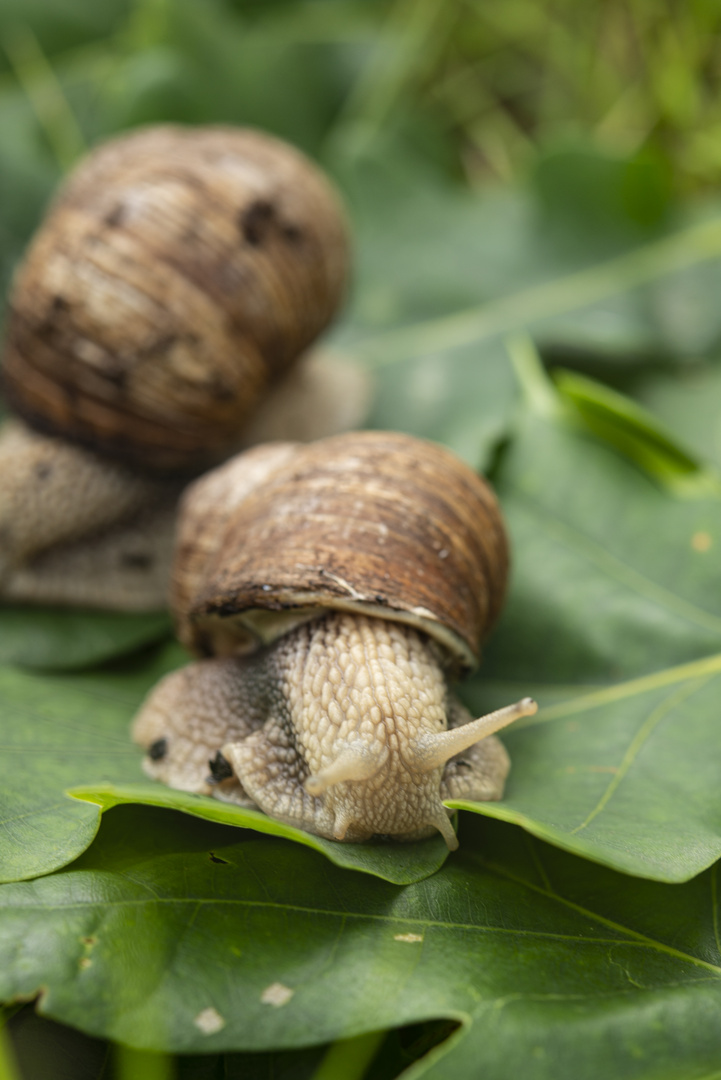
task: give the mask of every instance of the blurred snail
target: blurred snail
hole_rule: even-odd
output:
[[[109,140],[81,163],[57,197],[17,273],[10,301],[2,373],[3,394],[15,417],[0,432],[0,593],[6,598],[75,602],[132,608],[163,606],[178,494],[185,480],[243,446],[244,428],[253,426],[253,438],[264,438],[262,411],[272,420],[274,387],[288,401],[288,378],[302,427],[312,415],[311,436],[361,421],[356,407],[340,419],[327,406],[337,369],[316,359],[288,375],[302,353],[330,321],[345,292],[348,256],[345,218],[331,183],[300,152],[271,136],[250,129],[158,126]],[[337,387],[335,403],[366,395],[353,370],[350,389]]]
[[[498,505],[488,485],[448,450],[404,434],[367,431],[336,436],[305,445],[277,443],[250,449],[192,484],[183,497],[173,575],[173,606],[179,638],[202,659],[165,677],[149,696],[134,722],[133,736],[146,750],[145,771],[172,786],[259,808],[274,818],[334,840],[361,841],[377,836],[411,840],[440,831],[451,849],[458,845],[443,799],[461,797],[484,800],[500,798],[510,761],[494,731],[537,708],[530,698],[474,721],[450,688],[450,680],[477,665],[480,645],[500,612],[508,569],[507,541]]]

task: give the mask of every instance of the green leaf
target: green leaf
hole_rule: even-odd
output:
[[[491,667],[495,678],[538,683],[582,685],[613,682],[660,670],[717,652],[721,646],[721,595],[717,588],[716,550],[721,541],[721,498],[675,499],[634,464],[578,426],[527,414],[494,479],[513,540],[514,570],[510,595],[502,619],[487,648],[485,669]]]
[[[145,647],[170,636],[171,622],[168,613],[140,614],[39,607],[1,606],[0,611],[0,665],[12,664],[27,668],[54,670],[69,670],[97,665]]]
[[[202,795],[195,795],[171,789],[159,784],[119,785],[94,785],[73,787],[67,792],[75,798],[98,805],[104,812],[118,805],[135,804],[173,809],[209,821],[251,829],[270,835],[292,840],[322,853],[335,865],[371,874],[396,884],[409,884],[435,873],[446,859],[449,850],[440,835],[421,842],[411,843],[393,843],[343,844],[322,838],[272,819],[260,811],[233,806]]]
[[[591,143],[573,141],[548,149],[539,156],[533,166],[533,180],[545,212],[557,222],[596,241],[600,238],[608,241],[608,234],[638,236],[663,222],[670,210],[671,194],[671,177],[668,162],[647,148],[627,158],[602,152]]]
[[[543,708],[544,687],[533,688],[543,707],[530,723],[520,724],[503,737],[514,765],[502,803],[476,803],[456,799],[447,804],[519,824],[535,835],[575,853],[633,875],[669,882],[685,882],[721,858],[721,814],[718,810],[719,760],[721,753],[717,707],[721,654],[633,681],[579,694]]]
[[[61,678],[0,668],[0,815],[0,881],[24,879],[51,872],[75,859],[92,842],[100,823],[100,810],[125,802],[138,802],[180,810],[187,814],[289,838],[315,849],[337,864],[399,883],[418,880],[438,870],[449,852],[440,836],[418,844],[338,844],[274,822],[262,814],[140,781],[142,753],[130,740],[129,725],[144,695],[163,674],[188,658],[178,646],[172,645],[144,663],[129,664],[115,671]],[[66,790],[83,788],[82,797],[68,798]]]
[[[721,467],[721,366],[717,363],[688,365],[672,377],[668,372],[652,373],[633,382],[633,395],[643,404],[654,412],[676,437],[703,459]]]
[[[717,704],[717,677],[721,670],[721,604],[716,549],[721,540],[721,498],[675,499],[628,460],[559,414],[542,417],[527,413],[517,438],[502,460],[497,484],[513,540],[514,572],[507,608],[488,646],[482,671],[462,692],[478,713],[531,693],[540,701],[541,713],[503,733],[514,763],[503,802],[496,804],[449,804],[520,823],[530,831],[585,856],[633,874],[668,881],[688,880],[721,856],[721,815],[718,810],[721,746]],[[645,430],[630,407],[617,413],[639,447]],[[656,447],[656,432],[649,431],[649,446]]]
[[[183,651],[173,645],[148,661],[120,667],[115,671],[63,678],[0,667],[0,880],[14,880],[47,873],[72,861],[91,843],[100,821],[98,808],[66,797],[65,788],[88,781],[91,776],[98,781],[132,782],[139,779],[141,752],[130,741],[128,724],[146,692],[163,673],[177,665]]]
[[[694,497],[721,494],[721,477],[682,448],[673,437],[653,415],[625,396],[581,375],[563,370],[555,370],[554,379],[563,399],[573,404],[589,428],[642,467],[652,476],[665,484],[676,494]]]
[[[6,32],[18,26],[30,27],[40,40],[44,51],[50,54],[83,45],[99,38],[104,38],[114,30],[122,17],[127,14],[130,6],[127,0],[110,0],[100,6],[91,0],[65,0],[61,6],[51,0],[3,0],[1,20],[2,27]],[[0,70],[6,68],[8,61],[3,54],[0,58]]]
[[[146,1048],[190,1053],[301,1047],[437,1016],[460,1021],[456,1034],[417,1063],[412,1075],[473,1080],[481,1074],[496,1078],[617,1077],[622,1079],[710,1075],[721,1055],[721,1034],[715,1018],[721,1005],[721,958],[716,930],[718,903],[716,870],[676,887],[636,881],[551,848],[506,825],[469,820],[462,847],[435,876],[404,888],[341,870],[301,846],[192,819],[179,832],[172,815],[125,807],[112,812],[95,845],[70,868],[42,879],[0,887],[0,995],[7,1000],[42,992],[40,1011],[88,1032]]]

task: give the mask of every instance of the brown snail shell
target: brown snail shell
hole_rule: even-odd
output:
[[[308,444],[272,444],[241,455],[193,484],[185,494],[181,513],[172,598],[180,639],[201,656],[240,653],[277,639],[288,629],[324,610],[352,611],[409,624],[423,631],[442,644],[451,665],[462,671],[477,665],[480,646],[502,607],[508,569],[508,543],[497,502],[487,483],[446,448],[401,433],[369,431],[336,436]]]
[[[348,256],[344,213],[329,182],[300,152],[277,139],[254,130],[160,126],[115,138],[94,151],[76,170],[56,200],[18,272],[10,301],[3,378],[5,393],[13,409],[36,429],[66,438],[134,464],[162,470],[196,470],[226,454],[236,442],[239,428],[269,387],[328,323],[344,294]]]

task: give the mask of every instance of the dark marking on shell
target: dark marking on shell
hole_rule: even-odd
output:
[[[51,476],[53,469],[52,463],[47,462],[38,462],[35,466],[34,472],[37,479],[44,480]]]
[[[101,368],[98,369],[98,373],[109,382],[120,390],[124,390],[127,386],[128,370],[120,360],[115,360],[108,358]]]
[[[237,395],[235,388],[227,383],[221,376],[215,375],[208,383],[210,391],[214,400],[222,402],[234,400]]]
[[[116,228],[123,224],[127,216],[127,209],[123,203],[119,203],[105,216],[104,221],[106,225],[112,228]]]
[[[257,247],[263,244],[275,219],[275,207],[270,201],[263,199],[257,199],[241,211],[239,221],[241,232],[245,240],[252,246]]]
[[[292,246],[301,246],[305,240],[305,232],[298,226],[292,223],[288,223],[283,225],[281,230],[283,238]]]

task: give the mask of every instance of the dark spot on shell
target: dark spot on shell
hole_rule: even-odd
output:
[[[265,240],[275,217],[275,209],[272,203],[263,199],[258,199],[242,210],[239,217],[239,226],[244,239],[253,246],[260,246]]]
[[[161,760],[166,756],[168,749],[168,740],[163,737],[153,742],[148,749],[148,757],[153,761],[157,761]]]
[[[117,361],[113,362],[108,359],[97,372],[119,389],[121,390],[126,387],[128,374],[127,369],[123,366],[121,361]]]
[[[70,304],[68,300],[61,295],[58,294],[53,297],[52,303],[52,307],[55,312],[64,311],[70,309]]]
[[[217,864],[230,865],[228,861],[218,856],[214,852],[210,851],[209,854],[210,861]]]
[[[208,763],[210,769],[211,775],[207,781],[212,784],[218,784],[227,779],[233,776],[233,770],[230,764],[219,750],[214,758],[210,759]]]
[[[130,569],[146,570],[152,567],[153,563],[152,557],[146,553],[142,552],[124,552],[121,556],[120,562],[123,567]]]
[[[209,383],[210,392],[214,400],[221,402],[231,400],[237,395],[235,389],[226,382],[219,376],[215,376]]]
[[[112,228],[120,226],[126,218],[127,214],[126,208],[123,203],[119,203],[105,216],[104,221],[106,225]]]
[[[295,224],[285,224],[282,228],[282,236],[287,242],[293,246],[299,246],[304,242],[305,238],[303,230]]]
[[[142,353],[143,358],[154,358],[159,355],[164,355],[168,353],[175,344],[178,339],[178,334],[165,334],[153,341]]]
[[[47,479],[53,472],[53,466],[48,462],[40,462],[35,465],[34,473],[39,480]]]

